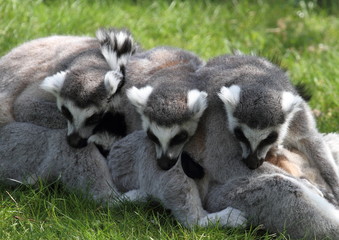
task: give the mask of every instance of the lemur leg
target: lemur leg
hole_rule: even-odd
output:
[[[205,204],[206,210],[211,211],[218,211],[228,206],[234,207],[244,212],[248,218],[249,223],[255,226],[262,225],[270,232],[284,232],[294,239],[304,238],[306,235],[310,239],[315,237],[321,239],[328,237],[335,240],[339,235],[339,210],[300,180],[281,174],[262,174],[261,176],[255,177],[246,177],[233,180],[223,185],[215,185],[210,188]]]
[[[336,199],[336,203],[335,204],[339,205],[339,174],[332,154],[330,150],[323,140],[321,134],[315,134],[313,137],[301,139],[295,143],[296,148],[300,151],[306,155],[307,159],[313,163],[313,165],[317,167],[321,175],[332,191]]]
[[[141,185],[141,189],[153,197],[160,200],[164,207],[170,209],[177,220],[188,227],[193,227],[194,225],[203,226],[210,224],[218,224],[225,227],[237,227],[245,224],[246,220],[244,214],[240,211],[231,207],[228,207],[218,212],[209,214],[203,207],[197,186],[194,180],[185,175],[181,167],[180,161],[171,169],[166,171],[159,170],[154,164],[153,166],[152,177],[149,178],[145,177]],[[153,163],[156,164],[155,158]]]

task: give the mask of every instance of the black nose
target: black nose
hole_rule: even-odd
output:
[[[250,155],[245,159],[243,159],[244,162],[248,168],[252,170],[256,169],[262,165],[264,160],[262,157],[262,159],[258,159],[256,155],[258,154],[255,153]]]
[[[71,133],[73,134],[67,136],[67,142],[71,147],[78,148],[82,148],[86,146],[87,146],[87,139],[82,138],[79,134],[75,133]]]
[[[178,158],[169,158],[168,156],[164,155],[161,156],[161,157],[157,159],[158,166],[163,170],[168,170],[172,168],[176,163],[178,160]]]

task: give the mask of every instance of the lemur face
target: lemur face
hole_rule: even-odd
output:
[[[175,165],[185,145],[194,133],[197,127],[197,121],[190,121],[183,123],[179,125],[165,126],[160,125],[155,122],[151,122],[150,119],[145,116],[142,116],[143,129],[146,131],[149,138],[155,145],[157,161],[160,168],[164,170],[168,170]]]
[[[237,84],[230,87],[222,87],[219,96],[224,104],[227,115],[229,131],[234,134],[235,137],[239,142],[242,149],[242,157],[245,164],[251,169],[255,169],[261,166],[269,150],[273,147],[277,147],[282,144],[288,132],[288,127],[293,116],[299,109],[302,99],[298,96],[296,96],[289,92],[274,93],[274,97],[270,96],[267,92],[260,91],[257,89],[248,89],[242,90]],[[241,91],[245,92],[241,96]]]
[[[197,128],[199,120],[207,106],[207,93],[196,90],[191,90],[187,93],[187,102],[182,104],[178,102],[181,106],[185,105],[185,107],[189,113],[187,119],[185,121],[179,120],[182,115],[178,114],[178,119],[177,123],[171,124],[165,124],[156,121],[145,114],[145,109],[149,98],[153,91],[153,87],[147,86],[139,89],[135,87],[128,89],[127,96],[138,112],[140,114],[143,128],[146,131],[149,138],[155,145],[157,161],[159,167],[164,170],[168,170],[173,167],[178,160],[182,152],[185,145],[193,135]],[[167,111],[157,111],[152,114],[163,114]],[[153,106],[158,103],[152,102]],[[158,101],[164,100],[162,99]]]
[[[120,84],[123,77],[121,73],[118,71],[110,71],[106,73],[103,81],[107,92],[104,101],[101,100],[100,104],[90,104],[82,106],[79,106],[73,98],[69,97],[64,97],[62,93],[65,80],[68,73],[64,72],[61,72],[45,79],[41,85],[42,88],[56,96],[58,108],[67,120],[68,126],[67,141],[71,147],[79,148],[86,147],[88,138],[95,134],[95,130],[101,123],[109,109],[118,102],[120,98],[116,97],[112,100],[117,91],[120,87]],[[72,89],[82,91],[75,86],[72,86]],[[74,91],[74,99],[77,95]],[[94,102],[95,102],[95,99],[90,99]]]

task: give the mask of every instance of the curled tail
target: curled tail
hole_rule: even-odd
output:
[[[112,70],[115,70],[120,67],[120,71],[124,74],[125,65],[126,65],[131,55],[135,53],[138,47],[138,45],[134,40],[131,34],[128,30],[124,29],[107,28],[100,28],[96,33],[96,37],[100,44],[102,53]]]

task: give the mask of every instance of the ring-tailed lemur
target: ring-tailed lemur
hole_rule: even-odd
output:
[[[27,122],[32,122],[38,125],[54,128],[62,128],[66,127],[66,122],[64,118],[57,109],[54,96],[41,89],[39,85],[44,78],[64,70],[68,67],[66,62],[71,62],[74,58],[82,52],[91,49],[96,49],[100,47],[99,43],[95,38],[71,36],[53,36],[29,41],[15,48],[4,56],[0,58],[0,127],[12,121]]]
[[[158,164],[162,169],[167,170],[173,166],[177,161],[181,153],[183,148],[195,131],[198,125],[199,120],[207,106],[207,93],[201,90],[202,87],[195,77],[194,72],[204,64],[199,58],[190,52],[175,48],[167,47],[158,47],[151,50],[133,56],[129,62],[126,69],[126,85],[133,86],[127,89],[127,96],[129,100],[135,107],[141,118],[142,127],[147,133],[150,139],[155,143],[157,159]],[[136,121],[139,125],[140,120]]]
[[[228,122],[228,129],[240,143],[242,150],[242,155],[244,163],[251,169],[257,169],[263,162],[269,149],[275,146],[284,146],[288,148],[294,148],[305,154],[312,164],[318,168],[323,178],[332,190],[337,199],[339,199],[339,171],[334,167],[335,163],[332,156],[321,135],[316,128],[316,124],[311,111],[307,104],[298,94],[290,82],[286,73],[281,69],[265,59],[256,56],[234,55],[224,55],[211,60],[206,64],[205,73],[208,79],[211,89],[207,92],[219,92],[219,96],[225,106]]]
[[[127,133],[124,116],[120,111],[121,88],[124,83],[124,78],[125,66],[130,56],[135,53],[137,46],[129,32],[127,30],[109,29],[99,29],[96,34],[98,40],[100,44],[100,48],[92,49],[81,53],[69,63],[67,69],[52,76],[48,77],[42,82],[41,87],[56,96],[58,108],[66,118],[68,123],[67,141],[73,147],[80,148],[86,146],[88,142],[94,142],[105,150],[109,149],[111,144],[118,138],[125,136]]]

